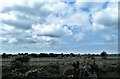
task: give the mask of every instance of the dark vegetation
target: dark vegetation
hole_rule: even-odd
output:
[[[11,58],[12,59],[7,65],[3,65],[2,68],[2,79],[64,79],[68,78],[77,79],[109,79],[107,78],[114,79],[119,79],[120,69],[119,61],[118,63],[116,60],[119,60],[119,55],[110,55],[103,51],[100,55],[88,54],[83,55],[77,54],[72,54],[74,53],[68,54],[52,54],[54,53],[46,54],[43,53],[39,54],[32,54],[24,53],[26,54],[20,53],[22,54],[14,55],[10,54],[8,55],[4,53],[3,54],[2,56],[3,58],[4,59],[2,60]],[[44,62],[39,63],[39,65],[33,64],[31,66],[31,61],[29,61],[33,58],[40,58],[42,57],[48,58],[50,57],[54,58],[56,57],[61,60],[65,57],[69,57],[70,59],[75,58],[77,58],[77,60],[66,62],[61,62],[57,61],[55,62],[51,62],[47,64],[41,64]],[[110,61],[112,60],[116,61],[113,63]],[[114,57],[113,59],[107,57]],[[98,56],[100,58],[95,58]]]

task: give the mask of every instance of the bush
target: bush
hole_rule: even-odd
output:
[[[21,57],[16,57],[11,63],[11,68],[12,70],[16,70],[17,72],[24,73],[29,70],[30,67],[29,64],[30,59],[29,56],[19,56]]]
[[[11,61],[10,65],[5,67],[2,69],[3,71],[2,79],[9,79],[7,78],[12,79],[24,79],[25,78],[24,73],[25,75],[25,72],[29,71],[30,67],[29,63],[30,59],[28,56],[18,56],[20,57],[15,57],[17,58],[13,59],[13,61]]]
[[[104,60],[105,59],[107,58],[107,52],[103,51],[101,54],[101,56]]]
[[[27,72],[26,73],[26,77],[29,79],[35,79],[38,78],[36,79],[42,78],[43,79],[50,78],[48,79],[52,78],[52,79],[57,77],[58,79],[60,76],[60,68],[59,70],[60,66],[59,65],[55,63],[56,64],[50,64],[42,66],[38,69],[31,70]]]

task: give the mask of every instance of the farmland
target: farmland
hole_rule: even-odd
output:
[[[66,63],[78,61],[82,60],[80,59],[85,57],[66,57],[61,58],[55,57],[43,57],[41,58],[31,58],[30,61],[31,66],[33,64],[39,64],[37,65],[48,63],[60,62],[61,63]],[[113,64],[118,63],[119,57],[109,57],[105,60],[104,61],[101,57],[95,57],[97,63],[100,64],[98,63],[103,63],[105,61],[106,63]],[[3,65],[8,64],[15,58],[5,58],[7,59],[2,59],[2,61],[3,63],[2,62]]]
[[[108,79],[109,77],[115,79],[117,79],[118,78],[120,73],[119,72],[118,70],[120,66],[118,65],[120,64],[119,61],[120,58],[117,56],[109,56],[106,58],[105,59],[100,57],[101,56],[82,56],[78,57],[36,57],[38,58],[29,57],[30,60],[27,63],[23,61],[22,63],[16,62],[17,57],[10,58],[6,58],[2,60],[2,66],[3,78],[1,79],[6,79],[6,76],[9,76],[12,77],[8,79],[12,79],[20,77],[18,78],[20,79],[42,79],[49,79],[47,78],[56,79],[73,78],[79,79],[83,78],[81,79]],[[20,64],[20,68],[18,67],[19,65],[17,64]],[[22,59],[24,59],[23,57]],[[8,73],[9,71],[9,75]],[[18,74],[15,74],[16,73]],[[11,75],[13,76],[10,76]]]

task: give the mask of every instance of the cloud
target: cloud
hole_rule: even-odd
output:
[[[119,0],[92,0],[92,2],[119,2]],[[78,2],[91,2],[91,0],[76,0],[76,4]]]
[[[43,25],[38,24],[36,25],[32,25],[33,33],[37,35],[38,36],[46,36],[55,37],[59,37],[69,35],[67,36],[72,35],[72,31],[68,28],[65,26],[64,26],[57,24],[53,23],[55,24],[47,25],[43,24]]]
[[[50,20],[49,15],[54,17],[54,13],[58,12],[57,11],[55,12],[51,15],[51,11],[54,11],[55,9],[54,10],[44,7],[49,4],[43,3],[33,3],[35,4],[30,4],[30,6],[26,5],[16,5],[8,7],[3,8],[2,12],[0,13],[0,17],[1,23],[3,26],[4,27],[0,27],[1,28],[0,31],[2,32],[3,42],[7,44],[13,43],[18,44],[26,44],[24,43],[33,44],[40,43],[47,44],[51,45],[60,43],[60,37],[65,36],[67,36],[72,35],[72,31],[66,26],[61,25],[58,21],[55,24],[53,21],[49,22],[46,22],[49,18]],[[55,3],[53,8],[55,8],[56,4]],[[62,5],[64,4],[59,4]],[[65,4],[64,5],[65,7]]]
[[[106,42],[110,42],[117,43],[118,41],[118,35],[114,34],[109,35],[111,34],[105,34],[107,35],[103,35],[103,39],[104,38]]]
[[[99,30],[97,31],[102,30],[103,30],[107,29],[105,30],[109,29],[113,28],[112,29],[116,28],[117,30],[118,24],[118,8],[117,3],[109,3],[107,6],[107,8],[101,10],[96,12],[92,15],[93,21],[92,19],[93,25],[93,29],[95,30]]]
[[[17,39],[16,38],[12,38],[7,42],[11,44],[18,42],[17,41]]]
[[[106,30],[106,26],[94,23],[92,24],[93,28],[93,31],[97,32],[101,31],[105,31]]]
[[[62,27],[61,26],[60,31],[59,30],[59,28],[54,31],[55,30],[51,31],[49,31],[49,28],[47,32],[47,30],[44,29],[42,32],[43,35],[37,35],[36,37],[32,36],[35,35],[32,33],[36,31],[37,30],[32,31],[31,29],[29,30],[16,29],[14,26],[9,26],[11,25],[2,24],[5,26],[1,27],[0,26],[0,30],[2,34],[0,37],[0,40],[6,45],[14,45],[12,44],[17,45],[31,44],[35,44],[38,45],[38,44],[42,46],[47,46],[45,47],[53,45],[51,46],[54,46],[59,45],[61,42],[61,38],[60,38],[61,36],[61,33],[59,33],[60,32],[66,33],[62,35],[62,36],[64,35],[68,35],[66,30],[66,26],[63,31]],[[60,36],[58,36],[57,37],[54,33],[56,33],[58,30],[59,32],[58,33],[57,35],[58,35],[60,34]],[[45,31],[46,33],[48,32],[48,34],[49,35],[45,35]],[[38,31],[37,29],[38,33],[40,30]],[[50,32],[51,32],[51,34],[49,34]],[[52,34],[53,33],[53,36]]]
[[[24,0],[0,0],[0,10],[1,10],[5,7],[10,7],[14,5],[21,5],[19,6],[24,5],[26,5],[33,6],[35,2],[36,3],[41,3],[48,2],[46,3],[51,2],[61,2],[61,0],[51,0],[53,1],[49,0],[28,0],[30,1]]]
[[[82,39],[86,36],[85,35],[84,33],[78,33],[73,36],[75,40],[79,41],[84,40]]]
[[[106,7],[100,10],[94,12],[94,14],[92,14],[92,26],[93,32],[99,32],[102,37],[104,42],[109,43],[117,43],[118,41],[118,3],[114,2],[110,2],[108,3],[107,3]]]
[[[14,26],[17,28],[26,29],[30,29],[32,24],[35,23],[41,23],[45,22],[45,21],[47,17],[52,12],[48,9],[45,9],[42,7],[44,3],[36,3],[31,7],[32,6],[22,5],[15,5],[11,7],[5,7],[0,14],[0,19],[2,22],[2,23]]]
[[[61,44],[61,39],[59,38],[47,36],[41,36],[37,37],[36,41],[37,39],[39,43],[40,42],[46,46],[44,47],[54,46],[52,47],[59,46],[60,42]]]
[[[28,0],[30,1],[24,0],[20,0],[16,1],[14,0],[10,0],[14,2],[13,3],[9,1],[2,1],[2,9],[0,6],[0,32],[3,34],[0,36],[0,40],[3,40],[4,45],[6,45],[5,49],[9,46],[13,45],[17,45],[23,47],[25,46],[29,48],[29,47],[33,46],[34,50],[36,50],[36,48],[44,48],[49,47],[47,48],[57,47],[61,46],[61,51],[64,44],[64,47],[69,49],[69,48],[85,44],[85,42],[90,44],[97,43],[103,41],[108,43],[108,41],[112,43],[112,42],[117,40],[117,14],[117,7],[116,3],[102,2],[101,3],[97,2],[79,2],[79,0],[69,0],[72,2],[69,2],[65,0],[60,0],[57,2],[46,2],[48,1],[43,2],[36,0]],[[87,39],[84,43],[82,40],[86,38]],[[108,36],[103,36],[106,35]]]
[[[5,24],[1,24],[2,26],[0,28],[2,34],[6,32],[12,32],[15,28],[12,26],[10,26]]]

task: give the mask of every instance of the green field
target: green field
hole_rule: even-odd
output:
[[[65,62],[74,61],[78,61],[82,58],[84,57],[60,57],[62,58],[54,57],[46,57],[32,58],[32,56],[30,61],[32,62],[33,61],[46,62]],[[120,58],[120,57],[107,57],[106,61],[107,60],[110,61],[119,60]],[[15,57],[11,58],[7,58],[1,60],[4,62],[8,62],[12,61]],[[101,57],[95,57],[95,59],[100,60],[101,60]]]

